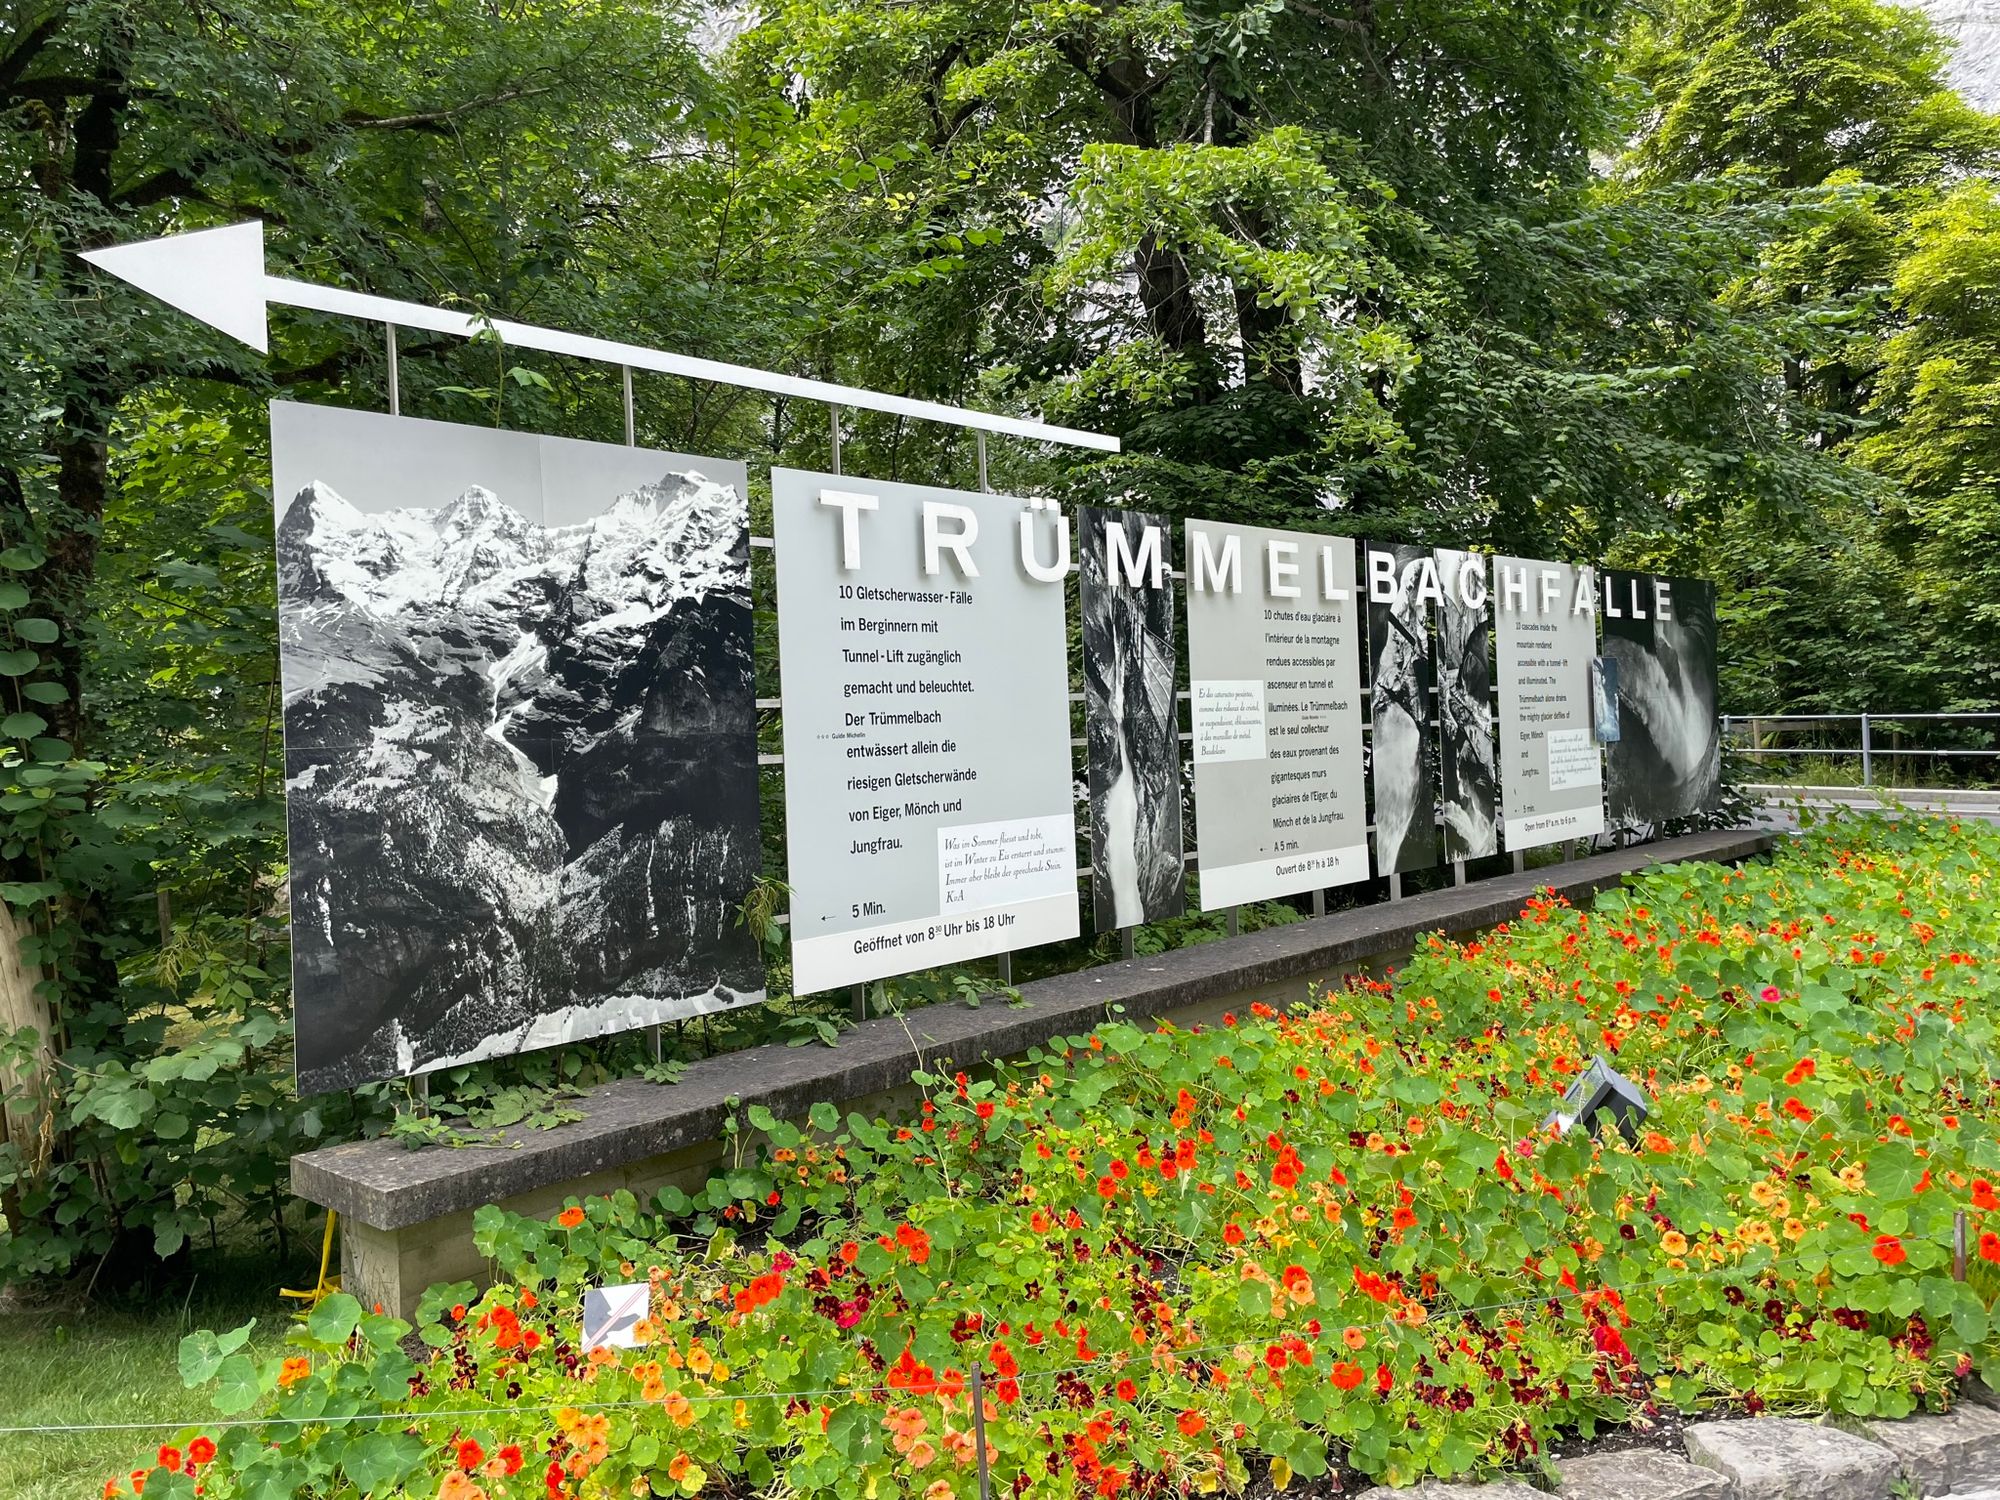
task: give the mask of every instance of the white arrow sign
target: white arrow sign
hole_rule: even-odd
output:
[[[801,399],[870,410],[1046,442],[1111,452],[1121,450],[1118,437],[799,377],[498,319],[487,320],[447,310],[271,276],[264,271],[263,224],[252,222],[85,252],[83,258],[262,352],[268,352],[266,306],[275,303],[463,338],[492,330],[506,345],[738,386]]]

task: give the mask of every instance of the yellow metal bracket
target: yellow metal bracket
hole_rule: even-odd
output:
[[[302,1301],[308,1311],[326,1297],[339,1290],[341,1279],[337,1274],[329,1276],[337,1216],[332,1209],[327,1214],[317,1281],[314,1287],[306,1290],[280,1289],[279,1296]]]

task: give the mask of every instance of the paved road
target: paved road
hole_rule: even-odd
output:
[[[1759,826],[1788,830],[1797,829],[1800,804],[1820,811],[1843,807],[1884,810],[1893,815],[1899,806],[1909,811],[1970,817],[2000,824],[2000,791],[1989,790],[1951,791],[1935,789],[1905,789],[1752,784],[1746,789],[1765,800],[1765,809]]]

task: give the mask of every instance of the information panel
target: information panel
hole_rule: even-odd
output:
[[[1377,873],[1388,874],[1427,868],[1440,862],[1441,846],[1437,823],[1438,739],[1435,726],[1434,679],[1429,605],[1438,598],[1437,570],[1431,552],[1409,546],[1369,546],[1363,548],[1368,581],[1367,619],[1370,660],[1371,717],[1370,766],[1373,789]]]
[[[1714,588],[1707,582],[1612,571],[1604,578],[1604,662],[1611,669],[1610,695],[1615,699],[1616,738],[1609,742],[1609,802],[1613,827],[1627,830],[1662,824],[1714,809],[1720,798],[1720,746]]]
[[[1185,870],[1182,831],[1182,766],[1176,675],[1174,588],[1168,569],[1166,519],[1144,513],[1083,507],[1078,513],[1077,559],[1084,677],[1094,917],[1099,932],[1180,916],[1185,908]]]
[[[1590,570],[1560,563],[1496,557],[1492,593],[1495,605],[1505,846],[1513,851],[1603,832],[1603,781],[1600,752],[1592,731],[1590,667],[1595,653],[1595,585]]]
[[[1188,628],[1200,903],[1206,910],[1369,878],[1362,749],[1359,664],[1361,612],[1352,539],[1189,520],[1184,557],[1188,575]]]
[[[1448,857],[1457,860],[1481,858],[1499,852],[1490,654],[1490,596],[1486,558],[1465,550],[1439,549],[1434,553],[1441,593],[1437,611],[1436,671],[1441,751],[1441,810]]]
[[[1068,570],[1065,521],[1055,511],[1016,499],[777,468],[772,473],[795,993],[804,994],[1076,936],[1079,931],[1062,581]]]

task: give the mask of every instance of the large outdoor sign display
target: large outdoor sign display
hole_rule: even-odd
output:
[[[1356,585],[1354,542],[1348,538],[1189,520],[1183,554],[1188,580],[1188,641],[1200,906],[1205,910],[1358,881],[1369,876],[1361,733],[1359,662],[1362,603]]]
[[[1079,932],[1063,585],[1070,568],[1069,520],[1038,502],[777,468],[772,472],[794,989],[802,994],[1075,936]]]
[[[1439,864],[1440,846],[1437,825],[1437,740],[1432,702],[1433,672],[1429,614],[1439,594],[1434,558],[1429,551],[1406,546],[1385,547],[1370,545],[1365,548],[1371,700],[1370,764],[1374,803],[1376,866],[1384,874],[1420,869]]]
[[[1101,932],[1179,916],[1184,909],[1181,752],[1176,684],[1175,595],[1167,552],[1168,527],[1164,518],[1137,513],[1084,507],[1078,513],[1077,558],[1085,696],[1094,926]]]
[[[1596,651],[1595,584],[1590,570],[1562,563],[1495,557],[1490,588],[1495,612],[1505,847],[1517,850],[1598,834],[1604,830],[1601,755],[1592,733],[1591,664]]]
[[[1054,503],[775,468],[772,479],[793,990],[804,994],[1072,938],[1081,930],[1077,834],[1081,803],[1098,930],[1175,917],[1184,905],[1183,787],[1192,781],[1200,906],[1215,910],[1400,873],[1604,832],[1654,832],[1720,804],[1715,591],[1702,582],[1394,544],[1188,519],[1175,572],[1168,522],[1146,512],[1082,508],[1073,520]],[[389,411],[399,408],[397,328],[534,349],[624,371],[626,447],[279,402],[271,406],[298,1073],[301,1092],[333,1090],[760,1001],[765,967],[742,903],[763,873],[746,477],[743,464],[638,449],[631,371],[693,377],[834,408],[846,408],[1102,452],[1120,452],[1119,437],[270,275],[258,222],[87,251],[84,258],[263,352],[269,302],[386,326]],[[1078,577],[1087,778],[1075,780],[1064,599],[1070,572]],[[1190,755],[1182,761],[1175,592],[1185,592]]]
[[[1462,550],[1440,549],[1434,553],[1440,596],[1436,614],[1436,675],[1441,775],[1441,810],[1447,857],[1454,860],[1481,858],[1498,852],[1497,793],[1490,656],[1490,592],[1486,557]]]
[[[302,1092],[341,1088],[763,999],[762,956],[735,916],[760,867],[745,479],[740,463],[280,402],[272,410],[298,1071]]]
[[[1708,582],[1612,571],[1605,575],[1602,620],[1605,658],[1616,664],[1617,738],[1608,745],[1610,817],[1614,827],[1626,830],[1654,825],[1713,808],[1721,794],[1714,589]]]

